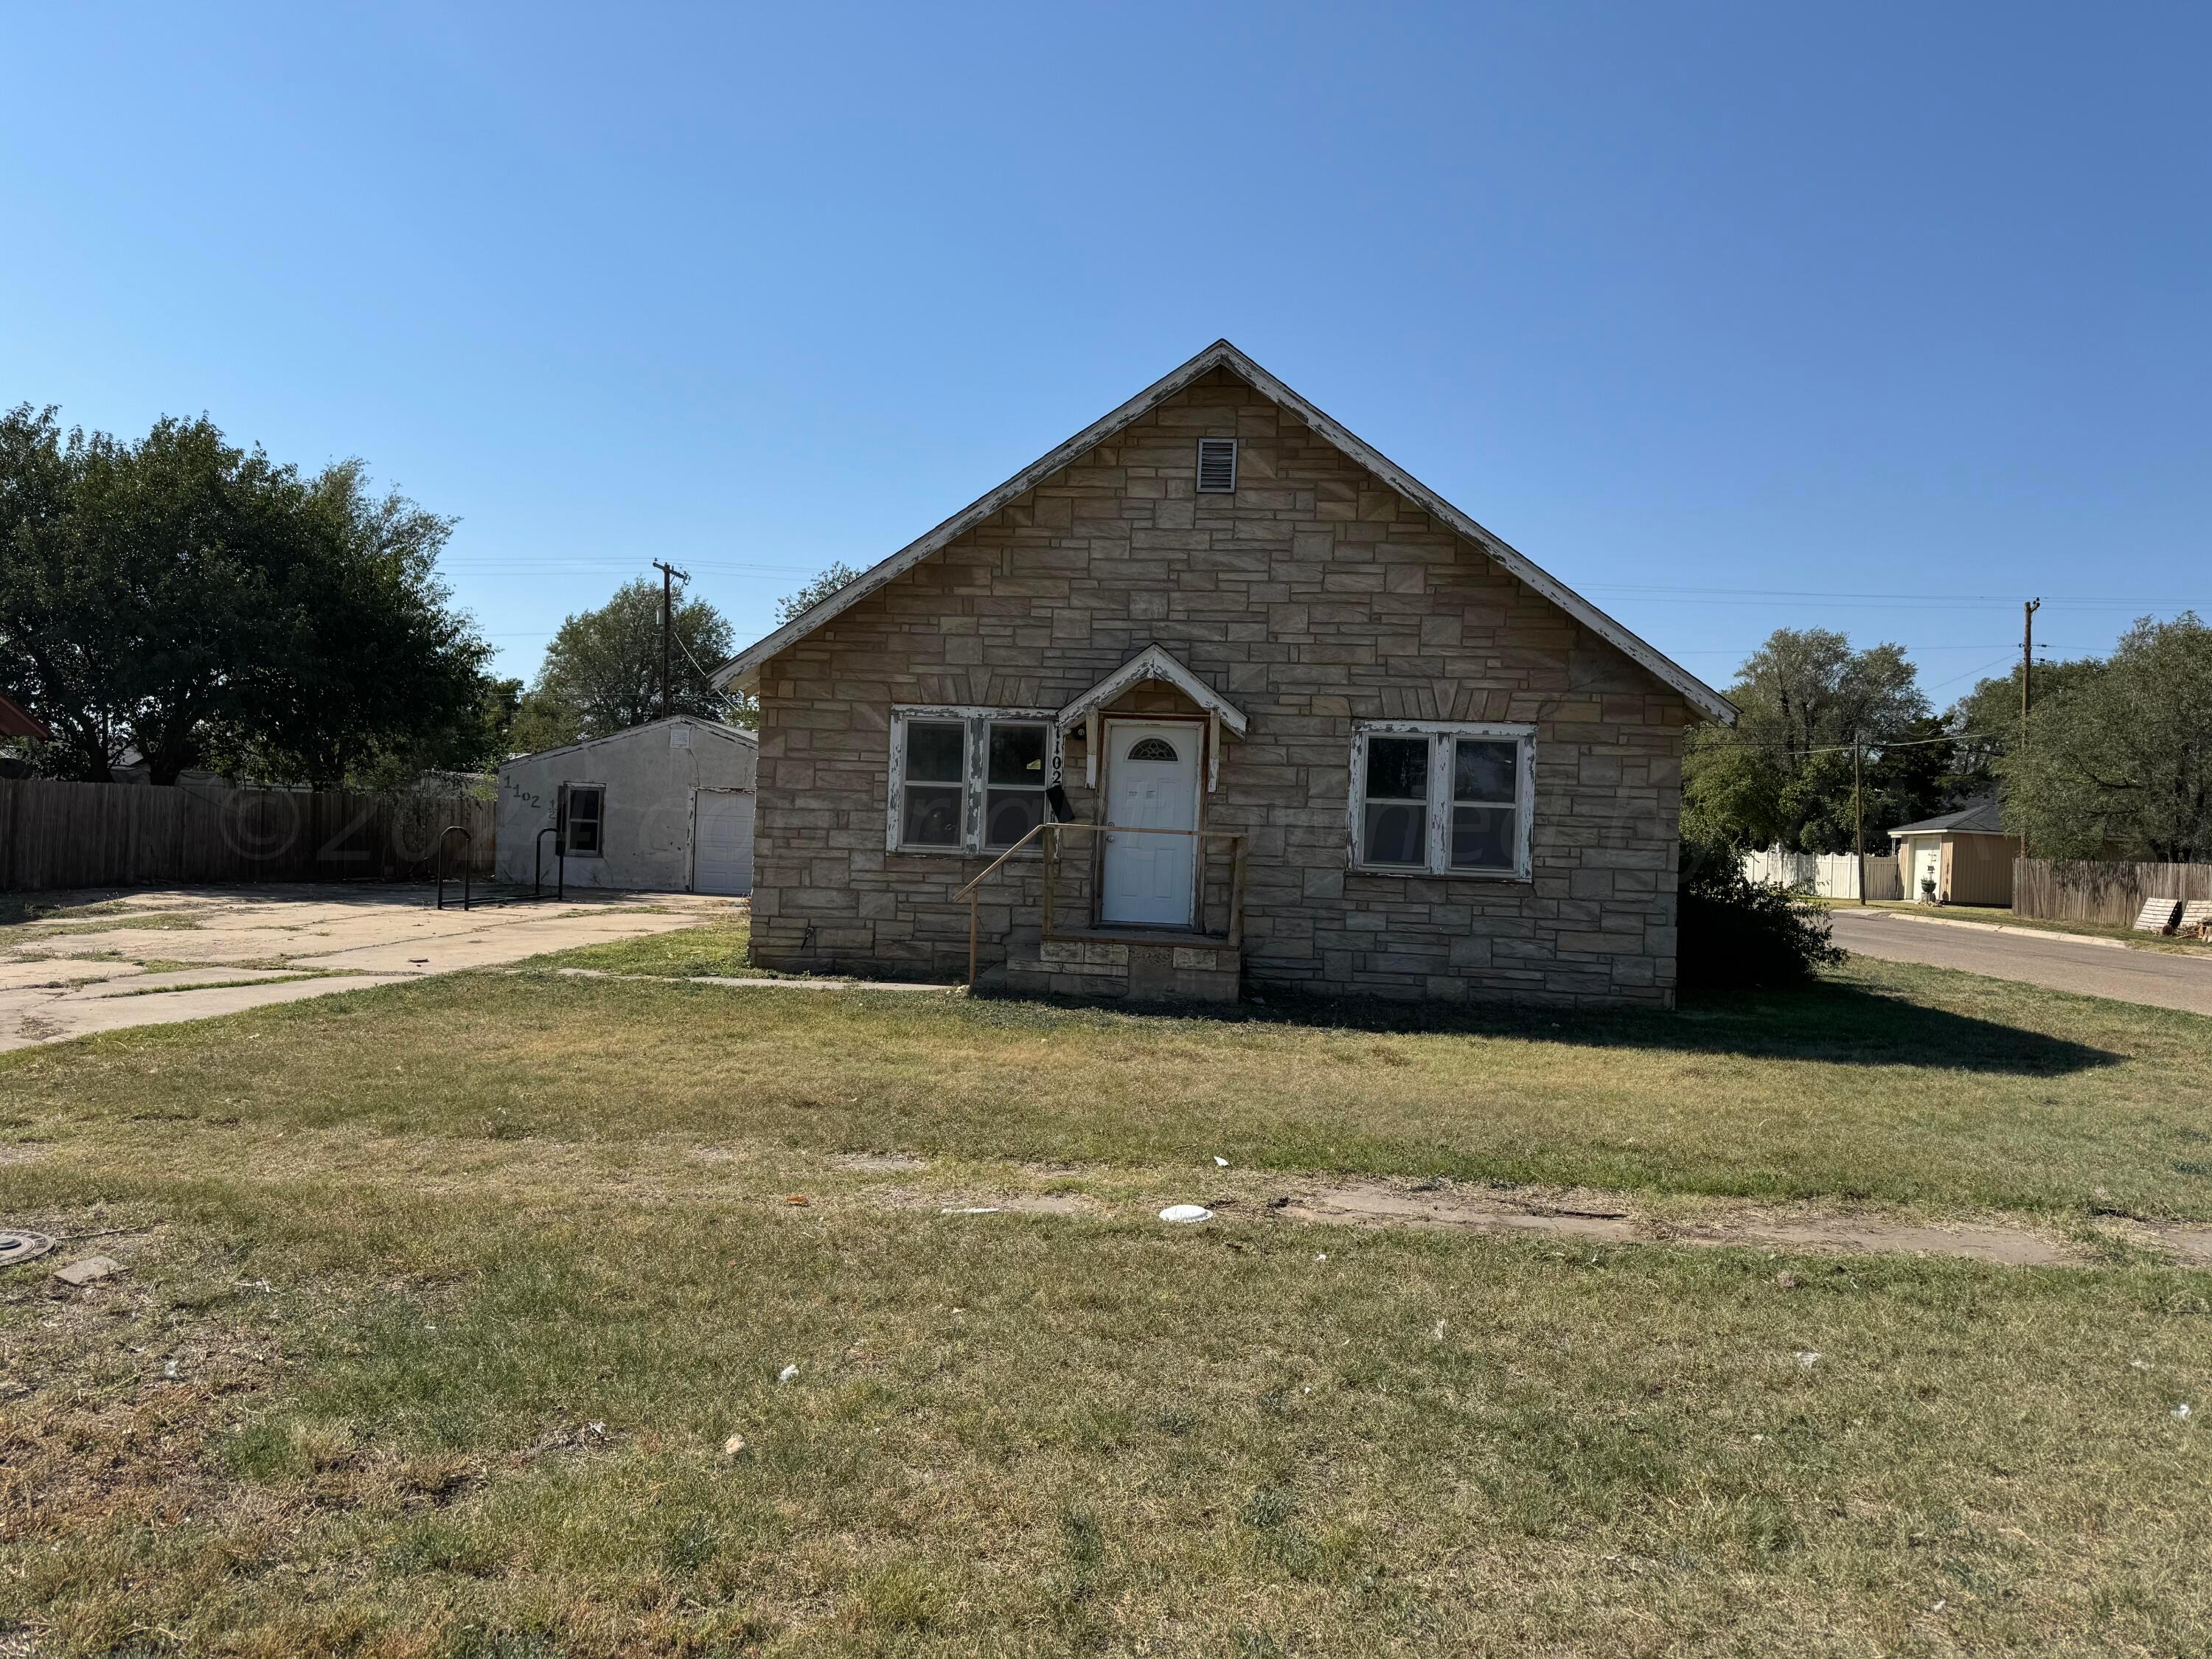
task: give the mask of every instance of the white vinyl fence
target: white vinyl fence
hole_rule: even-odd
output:
[[[1795,890],[1808,890],[1821,897],[1844,899],[1898,899],[1903,897],[1895,857],[1869,854],[1862,861],[1853,854],[1813,854],[1776,848],[1743,853],[1741,862],[1747,880],[1777,884]],[[1860,890],[1863,875],[1865,891]]]

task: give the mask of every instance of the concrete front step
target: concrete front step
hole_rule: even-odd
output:
[[[1154,940],[1137,939],[1055,939],[1015,945],[1000,968],[982,977],[986,986],[1013,992],[1157,1001],[1234,1002],[1241,989],[1241,951],[1218,941],[1169,938]]]

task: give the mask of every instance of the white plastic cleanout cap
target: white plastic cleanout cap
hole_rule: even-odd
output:
[[[1159,1211],[1159,1219],[1164,1222],[1184,1224],[1205,1222],[1213,1218],[1213,1212],[1206,1207],[1193,1204],[1177,1204]]]

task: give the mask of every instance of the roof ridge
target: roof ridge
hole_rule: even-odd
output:
[[[744,679],[769,659],[943,548],[1216,368],[1228,367],[1261,394],[1301,417],[1327,441],[1401,495],[1475,544],[1494,562],[1606,641],[1714,719],[1733,725],[1737,712],[1724,696],[1563,583],[1288,386],[1223,337],[951,517],[738,653],[711,677],[718,688]]]

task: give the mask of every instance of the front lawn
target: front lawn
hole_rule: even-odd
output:
[[[0,1056],[0,1217],[95,1239],[127,1272],[58,1300],[36,1264],[0,1276],[0,1624],[58,1654],[1225,1653],[2186,1651],[2212,1620],[2204,1412],[2212,1409],[2212,1279],[2115,1249],[2106,1266],[2045,1269],[1312,1227],[1274,1218],[1264,1200],[1279,1171],[1354,1170],[1577,1182],[1655,1194],[1875,1195],[1938,1216],[1982,1207],[2207,1217],[2209,1021],[1899,965],[1858,963],[1817,991],[1656,1018],[1470,1018],[1442,1028],[1107,1013],[1015,1004],[482,973]],[[1014,1190],[1060,1195],[1073,1213],[964,1213]],[[1217,1202],[1220,1220],[1174,1230],[1152,1211],[1183,1197]]]

